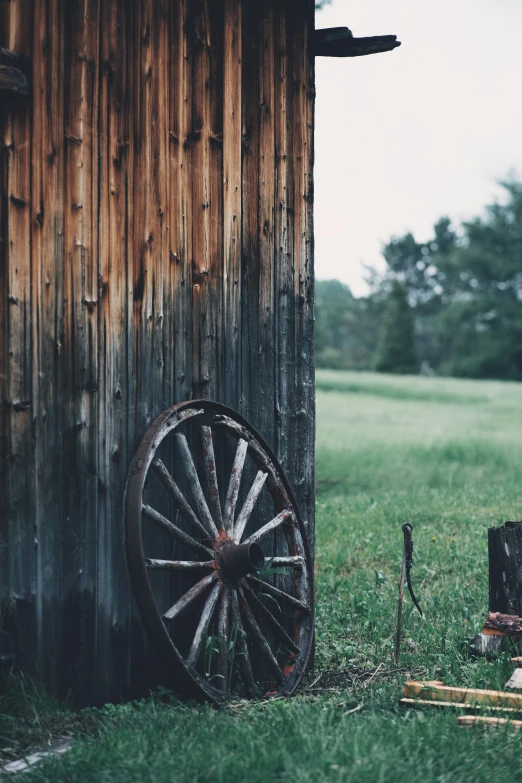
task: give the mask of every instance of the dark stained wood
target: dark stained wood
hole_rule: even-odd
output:
[[[218,351],[221,344],[222,321],[220,317],[222,310],[223,248],[222,192],[223,188],[222,158],[223,154],[223,4],[217,0],[198,0],[191,5],[194,29],[193,51],[192,128],[192,246],[193,250],[192,271],[193,315],[193,376],[192,393],[195,398],[223,399],[222,387],[223,381]]]
[[[489,612],[522,617],[522,521],[508,521],[504,525],[488,528],[489,580]]]
[[[98,95],[99,63],[98,40],[99,0],[77,0],[68,4],[64,27],[72,32],[65,39],[65,69],[68,75],[64,106],[64,333],[70,337],[64,341],[64,403],[63,456],[68,469],[64,473],[64,555],[67,567],[64,573],[64,631],[63,648],[65,680],[79,682],[78,698],[88,701],[90,684],[83,673],[95,670],[96,652],[96,555],[94,523],[98,516],[97,444],[98,424],[98,272],[99,264],[98,239]],[[79,546],[79,542],[88,542],[87,546]]]
[[[33,84],[27,99],[2,95],[0,175],[0,425],[0,611],[7,619],[3,636],[23,667],[37,672],[49,687],[62,694],[72,689],[80,702],[116,699],[147,686],[154,658],[132,604],[123,547],[122,504],[126,475],[137,444],[153,418],[174,402],[199,396],[215,398],[241,411],[274,447],[290,478],[312,535],[314,438],[312,185],[313,143],[313,3],[194,0],[110,0],[0,0],[0,46],[31,59]],[[148,532],[158,561],[191,560],[189,549],[173,553],[166,534],[152,522]],[[172,521],[173,500],[157,481],[163,494],[154,508]],[[169,602],[168,573],[153,568],[153,577]],[[237,504],[240,509],[255,476],[246,476]],[[224,477],[217,475],[223,500],[234,451]]]
[[[33,70],[33,103],[31,197],[33,215],[31,245],[32,256],[33,376],[33,394],[35,438],[34,459],[36,572],[35,601],[37,616],[38,662],[39,674],[53,690],[62,692],[63,684],[61,669],[63,662],[63,566],[62,541],[67,521],[64,516],[64,489],[63,485],[64,459],[62,440],[64,425],[64,345],[72,336],[64,333],[64,90],[64,20],[63,7],[59,0],[35,0],[33,52],[40,57]]]
[[[170,196],[168,205],[170,264],[170,275],[173,299],[170,321],[169,339],[174,349],[175,384],[172,394],[175,401],[190,399],[192,395],[192,351],[191,347],[192,321],[192,195],[191,191],[192,149],[192,36],[188,36],[192,26],[186,0],[173,5],[170,24],[171,54],[169,65],[169,138]]]
[[[390,51],[401,45],[396,35],[376,36],[371,37],[355,38],[349,28],[344,27],[316,29],[314,39],[314,56],[343,57],[349,57],[362,56]]]
[[[501,649],[503,637],[507,635],[513,636],[520,640],[522,633],[522,521],[508,521],[504,525],[488,528],[489,590],[489,608],[483,629],[468,644],[469,652],[473,655],[485,657]]]
[[[4,65],[0,63],[0,91],[3,91],[24,96],[29,95],[29,85],[27,77],[20,69]]]
[[[275,187],[275,122],[276,110],[274,85],[276,52],[275,43],[275,32],[276,18],[282,11],[276,8],[276,3],[270,2],[263,6],[259,23],[259,121],[259,178],[258,182],[259,194],[257,228],[259,235],[259,299],[258,303],[259,321],[258,366],[255,382],[256,394],[260,395],[255,423],[271,448],[275,446],[274,398],[276,369],[275,356],[275,239],[275,213],[278,194]]]
[[[260,228],[258,222],[259,196],[259,145],[260,129],[259,116],[260,110],[259,39],[263,3],[243,3],[242,14],[242,69],[241,78],[242,100],[242,150],[241,277],[239,282],[241,299],[241,344],[240,348],[241,366],[239,412],[254,424],[258,424],[259,389],[258,378],[259,352],[259,312]]]
[[[136,38],[140,36],[139,20],[133,5],[126,7],[118,3],[101,3],[100,78],[99,240],[98,339],[99,343],[97,468],[98,478],[98,512],[96,522],[96,657],[105,665],[96,667],[94,687],[97,698],[118,698],[128,685],[130,668],[129,587],[126,577],[121,526],[121,499],[125,484],[126,467],[133,451],[137,411],[135,392],[141,381],[135,368],[140,358],[133,327],[133,301],[136,308],[136,277],[134,267],[138,264],[144,243],[138,221],[144,212],[139,190],[135,188],[134,160],[138,153],[133,121],[138,113],[137,83],[133,72],[137,62]]]
[[[294,282],[296,362],[292,373],[296,391],[295,404],[295,417],[289,430],[294,433],[293,468],[289,470],[296,495],[305,519],[305,524],[311,544],[312,558],[314,554],[315,512],[315,365],[314,342],[314,272],[313,219],[314,102],[315,88],[314,58],[310,56],[313,32],[314,10],[312,6],[308,7],[308,24],[304,23],[295,5],[290,4],[293,14],[291,26],[292,32],[292,62],[294,150],[295,169],[293,178],[294,200],[293,230],[294,234],[293,258],[289,260],[294,269]]]
[[[31,120],[25,102],[15,101],[7,103],[2,100],[0,116],[2,151],[0,162],[2,189],[0,201],[0,266],[1,284],[0,327],[1,331],[0,372],[2,420],[2,429],[0,441],[1,474],[0,525],[0,585],[3,605],[8,602],[21,665],[34,672],[37,620],[34,598],[36,577],[33,472],[34,467],[32,421],[36,408],[34,403],[32,345],[31,252],[30,240],[32,213],[31,190]],[[7,48],[28,55],[31,49],[31,36],[27,26],[32,4],[27,0],[3,4],[0,43]]]
[[[22,55],[20,52],[13,51],[0,45],[0,96],[8,94],[22,96],[28,96],[30,91],[30,84],[31,62],[30,58]],[[21,6],[21,2],[12,10],[15,14],[10,15],[10,10],[6,8],[6,11],[0,19],[6,39],[10,32],[15,33],[17,27],[12,24]],[[24,45],[23,41],[19,40],[19,44]],[[25,39],[27,42],[27,35]]]
[[[223,329],[224,351],[223,356],[224,396],[229,406],[239,410],[241,387],[241,308],[243,293],[241,283],[242,215],[242,173],[241,169],[242,151],[242,7],[241,0],[225,0],[225,17],[228,21],[224,28],[223,65],[223,257]]]

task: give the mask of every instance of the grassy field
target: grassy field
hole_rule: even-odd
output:
[[[466,659],[464,643],[480,629],[487,607],[487,526],[522,517],[520,482],[522,471],[522,385],[320,371],[317,377],[317,537],[316,546],[317,636],[316,671],[308,681],[308,688],[292,699],[250,704],[243,702],[221,710],[181,703],[163,692],[143,702],[74,714],[49,702],[18,680],[1,703],[0,742],[15,749],[67,731],[82,736],[66,758],[41,765],[23,780],[91,782],[244,781],[417,781],[453,783],[460,781],[521,781],[520,737],[508,729],[487,733],[456,728],[455,713],[406,711],[398,706],[402,684],[409,674],[461,685],[502,688],[512,670],[507,651],[492,661]],[[426,616],[423,621],[407,602],[400,668],[393,663],[393,641],[402,541],[401,524],[407,520],[414,524],[415,558],[413,581]],[[10,705],[21,713],[17,723],[6,715]]]

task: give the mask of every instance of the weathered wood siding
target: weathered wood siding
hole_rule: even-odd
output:
[[[29,99],[0,97],[1,158],[0,243],[1,524],[0,563],[2,650],[60,694],[72,689],[82,701],[120,697],[146,681],[145,663],[152,655],[132,606],[122,538],[122,502],[127,471],[138,441],[156,415],[175,402],[194,397],[210,397],[236,408],[256,426],[278,453],[296,491],[312,535],[314,514],[313,252],[312,226],[313,64],[310,47],[313,18],[312,0],[134,0],[0,0],[0,45],[33,58],[32,90]]]

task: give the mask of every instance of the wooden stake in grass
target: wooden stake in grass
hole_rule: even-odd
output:
[[[406,552],[404,547],[403,552],[401,572],[399,587],[398,607],[397,624],[397,628],[395,644],[395,664],[398,665],[400,658],[400,651],[402,631],[402,613],[404,594],[406,563]]]
[[[402,610],[403,604],[405,579],[413,602],[422,618],[423,614],[412,587],[410,574],[413,563],[413,541],[412,537],[413,525],[410,523],[405,523],[402,527],[404,538],[404,544],[400,583],[399,588],[397,631],[395,649],[395,664],[399,664],[402,629]]]

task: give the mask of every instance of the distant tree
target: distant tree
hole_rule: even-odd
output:
[[[395,278],[405,285],[414,310],[418,356],[439,372],[459,376],[522,379],[522,183],[512,180],[501,183],[506,197],[485,209],[484,215],[464,223],[457,234],[448,218],[442,218],[435,224],[433,238],[420,244],[411,233],[392,239],[382,250],[388,266],[388,279]]]
[[[316,363],[318,367],[334,369],[370,369],[375,348],[382,309],[381,301],[382,295],[356,299],[352,294],[349,287],[337,280],[316,281],[315,294],[315,305]]]
[[[427,365],[439,374],[469,377],[522,380],[522,183],[512,179],[503,183],[504,198],[486,208],[482,216],[465,222],[456,231],[448,217],[441,217],[434,226],[432,238],[420,243],[412,233],[392,238],[382,249],[388,269],[384,275],[368,269],[367,282],[371,294],[355,299],[348,288],[338,281],[317,282],[316,290],[317,366],[352,369],[366,369],[370,367],[393,372],[414,372],[418,364]]]
[[[408,293],[406,287],[395,278],[391,284],[382,322],[374,363],[375,369],[380,372],[398,373],[405,374],[417,372],[417,362],[415,342],[414,323],[412,309],[408,301]]]
[[[316,10],[320,10],[322,8],[326,5],[332,4],[332,0],[316,0],[315,4],[315,8]]]
[[[347,313],[353,302],[353,296],[348,286],[337,280],[316,281],[315,304],[316,319],[315,330],[316,360],[319,366],[328,367],[336,369],[346,368],[346,361],[343,354],[346,343],[350,336]]]

